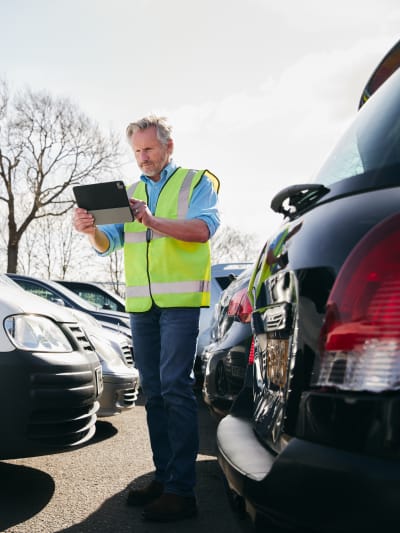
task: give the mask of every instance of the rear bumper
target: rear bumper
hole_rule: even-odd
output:
[[[218,460],[231,489],[244,498],[247,510],[254,521],[262,518],[288,528],[301,528],[323,532],[345,532],[396,531],[399,527],[398,503],[400,499],[400,461],[390,461],[352,453],[311,443],[300,439],[292,439],[281,454],[275,455],[260,444],[252,429],[251,421],[229,415],[219,423],[217,434]]]

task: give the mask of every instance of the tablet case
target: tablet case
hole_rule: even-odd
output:
[[[85,209],[94,216],[96,225],[132,222],[134,217],[130,207],[125,185],[121,180],[77,186],[73,186],[73,192],[78,206]]]

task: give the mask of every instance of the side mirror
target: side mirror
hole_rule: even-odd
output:
[[[65,303],[63,299],[59,298],[54,298],[50,301],[52,301],[52,303],[54,303],[63,307],[65,307]]]

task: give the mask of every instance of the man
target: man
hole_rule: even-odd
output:
[[[209,285],[211,268],[209,239],[213,236],[220,223],[217,195],[220,182],[210,172],[179,168],[172,159],[173,147],[171,128],[163,117],[150,116],[130,124],[127,129],[127,136],[142,174],[139,181],[127,189],[135,220],[130,223],[96,227],[92,216],[83,209],[76,208],[74,215],[74,225],[77,231],[87,234],[92,245],[100,254],[107,255],[120,247],[124,247],[126,287],[126,309],[130,314],[136,365],[140,373],[142,389],[146,398],[147,421],[155,468],[155,476],[151,483],[143,488],[131,489],[128,496],[128,505],[144,505],[143,519],[155,521],[173,521],[197,515],[195,493],[195,465],[198,447],[197,403],[193,392],[194,376],[193,369],[199,325],[200,308],[210,305]]]

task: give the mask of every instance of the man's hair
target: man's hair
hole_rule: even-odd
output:
[[[151,127],[155,127],[156,129],[157,137],[160,142],[165,145],[171,138],[172,127],[168,123],[166,117],[159,117],[155,115],[150,115],[135,122],[130,123],[127,127],[126,134],[129,141],[133,134],[140,130],[145,130]]]

